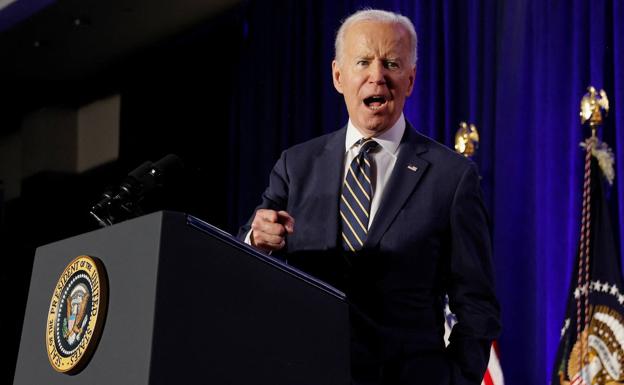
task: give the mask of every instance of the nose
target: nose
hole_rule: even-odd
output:
[[[369,67],[370,72],[369,73],[369,82],[377,84],[386,84],[386,69],[383,63],[379,60],[375,60]]]

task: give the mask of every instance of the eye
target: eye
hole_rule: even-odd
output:
[[[359,66],[364,66],[368,65],[369,61],[367,60],[366,60],[363,59],[359,60],[355,63]]]
[[[391,69],[398,69],[399,67],[399,63],[395,61],[386,61],[385,64],[386,68]]]

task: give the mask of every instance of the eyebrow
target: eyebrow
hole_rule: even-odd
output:
[[[402,58],[398,56],[395,56],[391,57],[381,57],[383,58],[379,59],[385,62],[389,61],[400,62],[402,61]],[[361,60],[372,60],[374,57],[374,55],[359,55],[354,58],[356,61]]]

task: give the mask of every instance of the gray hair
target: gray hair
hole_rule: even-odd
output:
[[[382,10],[372,9],[364,9],[354,13],[344,20],[336,35],[335,44],[335,60],[340,62],[343,51],[344,37],[348,27],[358,22],[365,21],[372,21],[385,23],[398,24],[404,27],[410,35],[410,56],[411,63],[415,65],[417,60],[417,35],[414,27],[411,21],[406,17],[397,13]]]

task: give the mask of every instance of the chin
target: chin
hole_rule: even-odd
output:
[[[376,125],[372,126],[365,126],[365,130],[370,134],[366,136],[376,136],[382,133],[391,127],[392,126],[386,125]]]
[[[371,132],[380,133],[388,129],[392,126],[390,119],[377,117],[373,117],[366,120],[365,124],[362,125],[366,130]]]

